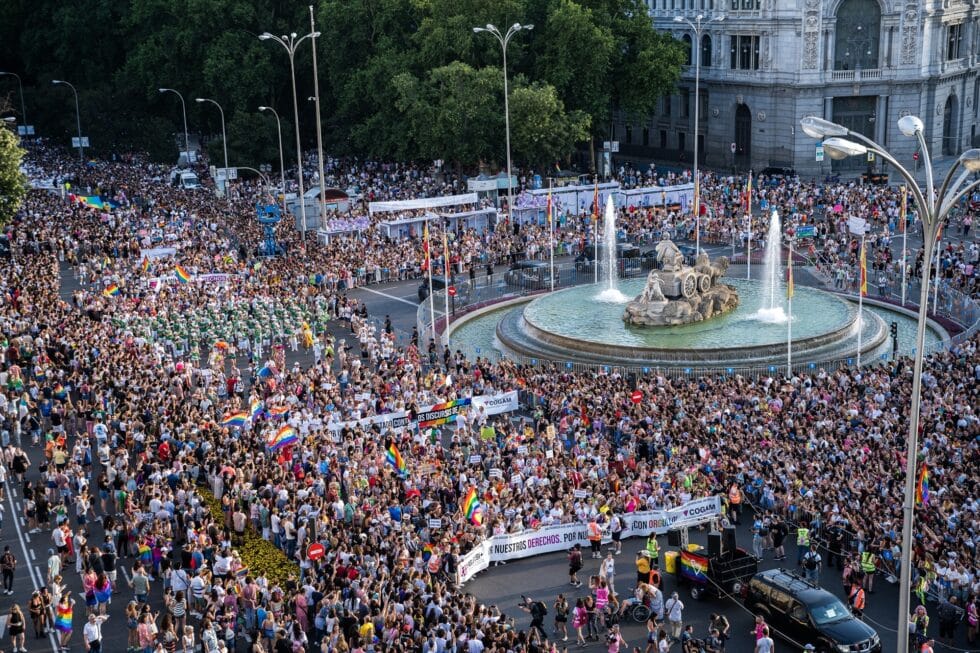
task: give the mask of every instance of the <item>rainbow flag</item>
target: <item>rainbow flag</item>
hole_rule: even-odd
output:
[[[257,399],[251,402],[250,409],[251,418],[255,420],[260,417],[263,412],[263,404],[261,400]]]
[[[243,411],[241,411],[231,414],[225,414],[220,424],[225,427],[233,427],[240,428],[244,426],[249,418],[249,414]]]
[[[419,414],[418,419],[418,427],[423,429],[428,427],[444,425],[445,424],[455,422],[457,416],[462,409],[468,407],[471,403],[471,398],[464,398],[433,405],[430,410]]]
[[[245,579],[249,573],[249,567],[243,566],[236,571],[236,576],[241,579]]]
[[[434,546],[430,543],[425,543],[422,548],[422,556],[423,560],[427,562],[430,559],[434,552]]]
[[[923,463],[919,476],[916,488],[915,500],[917,505],[927,505],[929,501],[929,475],[927,465]]]
[[[702,556],[696,555],[690,552],[681,550],[680,555],[681,575],[689,581],[700,584],[705,584],[708,582],[707,571],[708,566],[707,559]]]
[[[138,547],[138,556],[142,561],[146,562],[150,562],[152,559],[152,550],[150,546],[142,542]]]
[[[56,383],[53,389],[54,395],[57,399],[62,400],[67,397],[67,392],[64,387],[60,383]]]
[[[399,474],[403,476],[407,476],[407,466],[403,458],[393,443],[391,443],[386,450],[386,462],[394,467]]]
[[[191,276],[181,265],[177,264],[175,266],[175,272],[178,283],[183,284],[187,284],[191,280]]]
[[[285,417],[289,412],[290,408],[286,405],[280,405],[271,407],[266,411],[269,416],[277,419]]]
[[[867,270],[866,251],[864,245],[863,238],[860,253],[860,296],[868,296],[867,279]]]
[[[793,271],[792,254],[788,257],[787,268],[787,288],[786,286],[787,299],[792,299],[794,295],[794,286]]]
[[[143,273],[147,273],[149,271],[150,267],[150,261],[148,257],[143,257],[141,265],[141,269]]]
[[[73,614],[73,608],[70,602],[66,605],[60,602],[56,605],[55,620],[55,629],[61,632],[71,632],[72,628]]]
[[[283,426],[271,437],[267,441],[268,448],[275,450],[295,444],[298,440],[298,435],[296,430],[290,426]]]
[[[468,520],[472,523],[478,525],[482,525],[483,517],[482,505],[477,496],[475,488],[471,487],[465,497],[462,506],[463,512]]]
[[[112,284],[103,291],[103,295],[107,297],[111,297],[118,296],[121,292],[121,291],[117,284]]]

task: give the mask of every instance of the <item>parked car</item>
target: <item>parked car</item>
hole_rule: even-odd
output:
[[[793,642],[812,643],[820,653],[834,653],[841,651],[860,653],[876,653],[882,650],[880,638],[876,631],[866,623],[854,617],[848,607],[835,595],[810,582],[793,572],[783,569],[772,569],[757,574],[750,580],[746,600],[747,607],[755,613],[760,614],[775,628],[775,632]]]
[[[631,276],[641,269],[641,253],[639,248],[630,243],[616,243],[619,277]],[[595,249],[594,245],[588,245],[575,259],[575,269],[579,272],[592,272],[595,268]],[[603,250],[600,246],[600,256],[604,256]]]
[[[548,262],[527,260],[523,260],[512,264],[504,274],[504,280],[507,285],[534,290],[551,288],[551,268]],[[558,286],[559,275],[555,273],[555,285]]]
[[[469,283],[461,283],[454,277],[450,277],[449,285],[455,286],[457,293],[453,301],[465,303],[469,301],[469,295],[470,287]],[[438,302],[440,294],[444,292],[446,288],[446,280],[444,276],[432,276],[432,292],[437,295],[436,299]],[[419,285],[418,292],[419,301],[422,302],[429,296],[429,281],[427,277],[424,277]]]

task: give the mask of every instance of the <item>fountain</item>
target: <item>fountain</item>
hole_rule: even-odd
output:
[[[782,272],[781,253],[781,231],[780,218],[778,212],[774,210],[771,214],[764,256],[764,271],[763,276],[764,296],[768,298],[768,305],[759,308],[753,316],[758,321],[770,324],[785,324],[788,318],[781,303],[784,293],[780,290],[783,285],[780,281]]]
[[[615,304],[624,304],[630,299],[617,288],[617,250],[615,218],[616,212],[611,195],[608,196],[604,214],[603,245],[603,253],[606,260],[603,271],[605,282],[605,288],[595,298],[598,302]],[[599,266],[599,249],[597,243],[595,264]]]

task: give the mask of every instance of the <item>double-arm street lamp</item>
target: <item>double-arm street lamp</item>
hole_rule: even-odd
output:
[[[321,34],[314,31],[300,37],[294,32],[288,35],[276,36],[267,31],[257,37],[262,41],[269,40],[277,42],[286,50],[289,58],[291,74],[297,156],[297,172],[299,187],[299,201],[301,213],[302,233],[302,240],[306,240],[307,223],[305,201],[305,192],[303,174],[302,154],[298,116],[298,104],[295,69],[295,53],[297,48],[304,40],[317,38]]]
[[[182,106],[182,110],[184,133],[185,138],[184,147],[186,154],[186,162],[189,167],[191,163],[191,158],[187,123],[186,112],[186,106],[182,94],[174,89],[168,88],[160,88],[158,89],[161,94],[169,92],[177,95],[180,100]]]
[[[488,24],[484,27],[474,27],[472,32],[477,33],[487,32],[494,36],[502,46],[503,62],[505,125],[507,180],[508,202],[508,215],[512,217],[513,213],[512,179],[509,118],[509,101],[507,67],[507,47],[512,37],[518,32],[525,30],[533,30],[534,24],[525,25],[514,23],[505,34],[501,34],[500,30],[492,24]]]
[[[970,176],[980,171],[980,149],[970,149],[960,155],[943,180],[937,195],[934,186],[932,164],[923,133],[923,122],[916,116],[904,116],[897,123],[903,135],[916,138],[923,156],[926,179],[925,192],[920,188],[913,175],[886,150],[870,139],[841,125],[815,117],[804,118],[801,122],[802,129],[810,137],[823,140],[824,151],[833,159],[840,160],[850,156],[866,156],[870,151],[891,164],[906,181],[913,194],[922,220],[924,257],[918,312],[907,442],[901,553],[900,588],[897,628],[899,653],[907,653],[909,644],[905,626],[909,617],[911,582],[911,561],[914,519],[916,474],[918,469],[917,444],[920,415],[922,373],[928,305],[930,263],[942,224],[957,203],[980,185],[980,180],[969,181]]]
[[[700,132],[699,115],[700,98],[699,93],[699,82],[701,58],[701,36],[703,29],[702,22],[705,16],[698,14],[694,22],[682,16],[676,16],[673,21],[688,25],[694,33],[695,37],[692,43],[692,48],[694,52],[695,74],[694,129],[693,127],[694,139],[693,168],[694,184],[694,211],[696,223],[696,252],[700,252],[699,242],[700,228],[700,190],[698,166],[699,132]],[[724,17],[720,16],[709,19],[707,22],[721,22]]]
[[[74,94],[78,141],[79,158],[81,163],[84,163],[84,158],[82,142],[82,133],[80,125],[80,116],[78,96],[76,88],[69,82],[61,80],[52,80],[52,85],[65,85],[71,88]]]

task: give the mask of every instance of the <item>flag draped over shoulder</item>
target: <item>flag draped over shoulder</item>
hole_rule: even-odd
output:
[[[867,285],[867,272],[866,251],[863,241],[862,243],[860,257],[860,292],[861,296],[867,296],[868,292]]]

